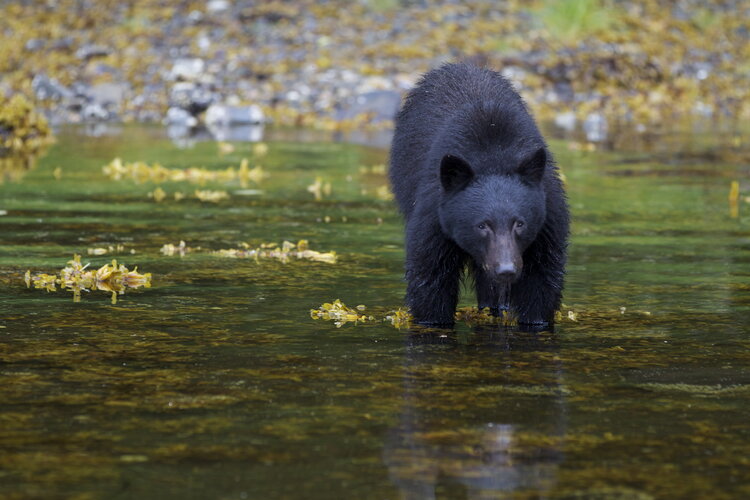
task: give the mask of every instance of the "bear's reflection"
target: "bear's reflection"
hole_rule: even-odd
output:
[[[404,403],[398,425],[390,431],[384,453],[390,476],[405,498],[501,498],[514,491],[542,494],[554,486],[558,467],[563,458],[560,447],[565,428],[565,406],[561,367],[555,355],[557,349],[554,334],[536,334],[479,330],[461,340],[454,335],[411,335],[407,346],[403,377]]]

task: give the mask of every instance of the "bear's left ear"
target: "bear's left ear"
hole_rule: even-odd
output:
[[[442,185],[447,193],[458,191],[464,187],[474,176],[474,172],[469,164],[461,158],[449,154],[442,157],[440,168],[440,176]]]
[[[544,147],[540,147],[530,156],[521,161],[518,170],[520,176],[529,182],[535,184],[540,182],[543,176],[546,167],[547,155]]]

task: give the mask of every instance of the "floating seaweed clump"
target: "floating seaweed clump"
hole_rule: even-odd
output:
[[[11,154],[34,154],[52,141],[52,135],[46,119],[43,115],[35,111],[33,107],[26,98],[18,94],[7,100],[0,91],[0,156]]]
[[[407,327],[411,325],[412,316],[407,309],[403,308],[399,308],[395,310],[390,312],[385,318],[386,321],[390,321],[393,326],[399,329],[402,328]]]
[[[375,321],[374,317],[363,314],[363,311],[367,308],[363,305],[359,305],[354,309],[347,306],[338,299],[330,303],[324,303],[319,308],[310,310],[310,314],[313,319],[317,319],[332,320],[338,329],[348,322],[356,323],[370,321]]]
[[[175,255],[184,256],[194,250],[198,250],[201,248],[199,247],[195,249],[188,247],[185,242],[181,240],[178,245],[171,244],[167,244],[163,245],[159,252],[167,256],[173,256]]]
[[[479,309],[475,307],[462,307],[457,310],[455,314],[455,321],[462,321],[470,325],[491,324],[500,324],[508,326],[516,324],[516,318],[511,315],[508,311],[502,311],[501,315],[496,316],[492,314],[489,308]]]
[[[461,321],[471,326],[490,324],[506,326],[513,326],[517,324],[517,318],[504,310],[501,315],[496,316],[492,314],[489,308],[479,309],[475,307],[462,307],[456,310],[454,318],[456,322]],[[348,307],[338,299],[331,303],[325,303],[317,309],[311,309],[311,318],[339,321],[335,326],[340,327],[348,321],[356,323],[355,316],[357,311]],[[387,313],[381,320],[387,322],[399,329],[412,326],[412,316],[406,308],[398,308]],[[567,316],[563,316],[559,311],[556,316],[556,321],[560,322],[564,320],[577,321],[574,311],[569,311]],[[361,305],[356,308],[361,311],[365,310],[365,306]],[[367,320],[371,321],[378,319],[368,315]]]
[[[147,288],[151,286],[151,273],[142,274],[137,272],[137,267],[131,270],[114,260],[96,270],[87,270],[88,264],[82,266],[79,255],[75,254],[72,260],[68,261],[67,266],[61,270],[59,276],[39,273],[32,276],[31,271],[27,271],[24,276],[27,287],[33,287],[37,289],[44,289],[49,292],[57,290],[56,286],[74,292],[74,302],[80,302],[81,291],[101,290],[112,293],[112,304],[116,304],[118,294],[123,295],[126,289],[134,289],[142,286]]]
[[[223,200],[229,198],[229,194],[225,191],[207,190],[195,190],[194,194],[196,198],[203,202],[218,203]]]
[[[98,256],[107,254],[108,253],[125,253],[126,251],[132,254],[136,253],[134,249],[126,250],[125,245],[121,244],[117,244],[115,245],[109,245],[106,247],[96,247],[88,248],[87,251],[88,255],[94,255]]]
[[[258,246],[253,246],[247,243],[241,243],[239,248],[214,250],[205,250],[215,256],[258,260],[263,259],[272,259],[279,260],[285,263],[293,259],[306,260],[335,264],[338,259],[336,252],[321,252],[309,249],[307,240],[300,240],[297,244],[285,240],[280,246],[276,243],[264,243]],[[162,254],[170,256],[178,255],[183,256],[189,253],[200,251],[200,247],[193,248],[186,245],[183,240],[178,245],[166,244],[160,250]]]
[[[150,165],[144,162],[123,162],[120,158],[116,158],[102,168],[103,173],[112,180],[118,181],[128,179],[141,183],[149,181],[156,182],[187,182],[202,185],[211,182],[217,182],[226,183],[238,181],[242,187],[246,187],[249,181],[259,185],[269,175],[260,164],[250,169],[248,159],[243,159],[238,168],[231,167],[221,170],[208,169],[203,167],[173,168],[168,168],[156,163]]]
[[[223,249],[211,253],[225,257],[240,258],[263,259],[275,259],[283,262],[287,262],[292,259],[297,259],[310,260],[334,264],[337,262],[337,256],[335,252],[320,252],[308,249],[308,240],[301,240],[296,244],[292,243],[288,241],[284,241],[281,246],[274,243],[267,243],[255,248],[244,242],[239,249]]]

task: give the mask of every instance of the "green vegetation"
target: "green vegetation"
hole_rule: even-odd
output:
[[[598,36],[617,28],[619,11],[616,3],[611,1],[595,0],[544,0],[538,8],[532,12],[538,17],[547,33],[552,37],[568,45],[574,45],[587,42],[593,36]]]

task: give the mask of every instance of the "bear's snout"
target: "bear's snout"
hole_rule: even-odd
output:
[[[498,265],[495,269],[495,273],[498,278],[505,279],[509,280],[514,279],[517,274],[516,266],[511,262],[505,262]]]
[[[491,240],[487,253],[488,269],[495,281],[501,282],[512,283],[516,281],[520,275],[523,263],[521,253],[517,243],[516,239],[512,233],[498,235]]]

